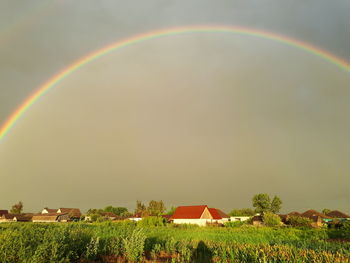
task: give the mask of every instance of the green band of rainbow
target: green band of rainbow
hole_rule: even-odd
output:
[[[241,35],[250,36],[276,41],[305,51],[321,58],[349,73],[350,73],[350,63],[322,49],[307,43],[284,36],[268,32],[255,30],[250,28],[227,26],[207,26],[201,25],[199,26],[191,26],[174,28],[150,32],[142,34],[116,42],[103,48],[91,53],[75,62],[57,74],[52,77],[31,95],[14,111],[0,128],[0,141],[4,138],[21,116],[37,101],[48,91],[68,76],[76,71],[83,66],[115,50],[145,41],[158,38],[186,33],[232,33]]]

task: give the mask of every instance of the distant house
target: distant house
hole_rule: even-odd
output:
[[[32,220],[32,222],[50,223],[51,222],[68,222],[70,219],[68,213],[43,213],[45,214],[41,214],[33,215]]]
[[[0,217],[5,214],[8,214],[8,210],[0,210]]]
[[[215,223],[221,224],[225,222],[229,221],[229,216],[220,210],[215,208],[210,208],[206,205],[198,205],[196,206],[181,206],[177,207],[174,213],[170,219],[175,224],[196,224],[202,226],[204,226],[208,224]]]
[[[252,217],[252,224],[256,226],[262,226],[263,224],[263,216],[261,215],[256,215]]]
[[[142,215],[140,214],[136,214],[128,218],[129,220],[137,222],[142,220]]]
[[[248,220],[253,216],[231,216],[230,219],[230,221],[235,222],[235,221],[239,221],[243,222]]]
[[[69,214],[70,219],[73,220],[79,220],[82,215],[80,209],[76,208],[59,208],[56,213],[61,214],[61,213],[65,213]]]
[[[6,213],[8,214],[3,214],[0,218],[0,222],[28,222],[32,220],[32,215],[30,214],[14,214]]]
[[[346,220],[350,220],[350,215],[344,213],[337,210],[334,210],[326,214],[327,216],[333,218],[331,219],[336,219],[344,221]]]
[[[117,215],[111,212],[102,212],[101,215],[102,216],[106,219],[111,220],[116,220],[121,218]]]
[[[332,218],[330,217],[325,215],[315,210],[313,210],[311,209],[306,211],[299,216],[304,217],[311,219],[312,220],[312,224],[310,224],[314,227],[319,227],[321,226],[330,219]]]

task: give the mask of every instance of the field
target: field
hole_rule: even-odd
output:
[[[108,222],[91,224],[83,223],[62,223],[54,224],[14,223],[0,224],[0,262],[34,262],[38,263],[53,262],[208,262],[350,262],[350,242],[337,242],[328,240],[342,235],[337,230],[317,229],[307,228],[303,229],[284,227],[276,228],[245,226],[231,228],[227,227],[206,227],[184,226],[178,227],[171,225],[154,227],[150,226],[141,226],[131,222],[121,222],[117,223]]]

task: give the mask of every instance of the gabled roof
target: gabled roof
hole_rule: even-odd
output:
[[[56,211],[58,212],[60,209],[61,213],[68,213],[70,216],[75,217],[80,217],[81,215],[80,209],[76,208],[60,208]]]
[[[297,212],[298,211],[294,211],[287,214],[290,216],[301,216],[301,213]]]
[[[56,209],[44,208],[42,211],[46,210],[48,213],[56,213],[58,209]],[[45,213],[44,212],[44,214],[45,214]]]
[[[334,218],[350,218],[350,215],[344,213],[337,210],[334,210],[332,211],[328,213],[327,212],[327,216]]]
[[[308,210],[301,214],[301,216],[306,217],[313,219],[313,218],[319,216],[317,217],[324,218],[330,218],[330,217],[318,212],[315,210],[309,209],[311,210]]]
[[[218,209],[214,208],[210,208],[209,209],[207,205],[200,205],[196,206],[181,206],[177,207],[173,215],[172,215],[170,219],[200,219],[205,209],[207,208],[212,217],[217,220],[224,218],[229,218],[229,216],[222,211]]]
[[[229,216],[222,211],[218,209],[214,208],[208,208],[211,215],[212,215],[213,219],[218,219],[216,220],[224,218],[229,218]]]
[[[177,207],[174,213],[171,218],[172,219],[199,219],[203,213],[206,208],[209,208],[205,205],[199,205],[197,206],[181,206]]]

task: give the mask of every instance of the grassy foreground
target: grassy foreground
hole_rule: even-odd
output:
[[[16,223],[0,224],[0,263],[15,262],[31,262],[35,263],[56,262],[208,262],[337,262],[350,262],[350,242],[328,242],[329,237],[334,234],[325,229],[274,228],[245,226],[235,228],[182,226],[176,227],[171,225],[155,227],[147,226],[141,227],[132,222],[126,222],[114,223],[109,222],[89,224],[85,223],[50,224]]]

